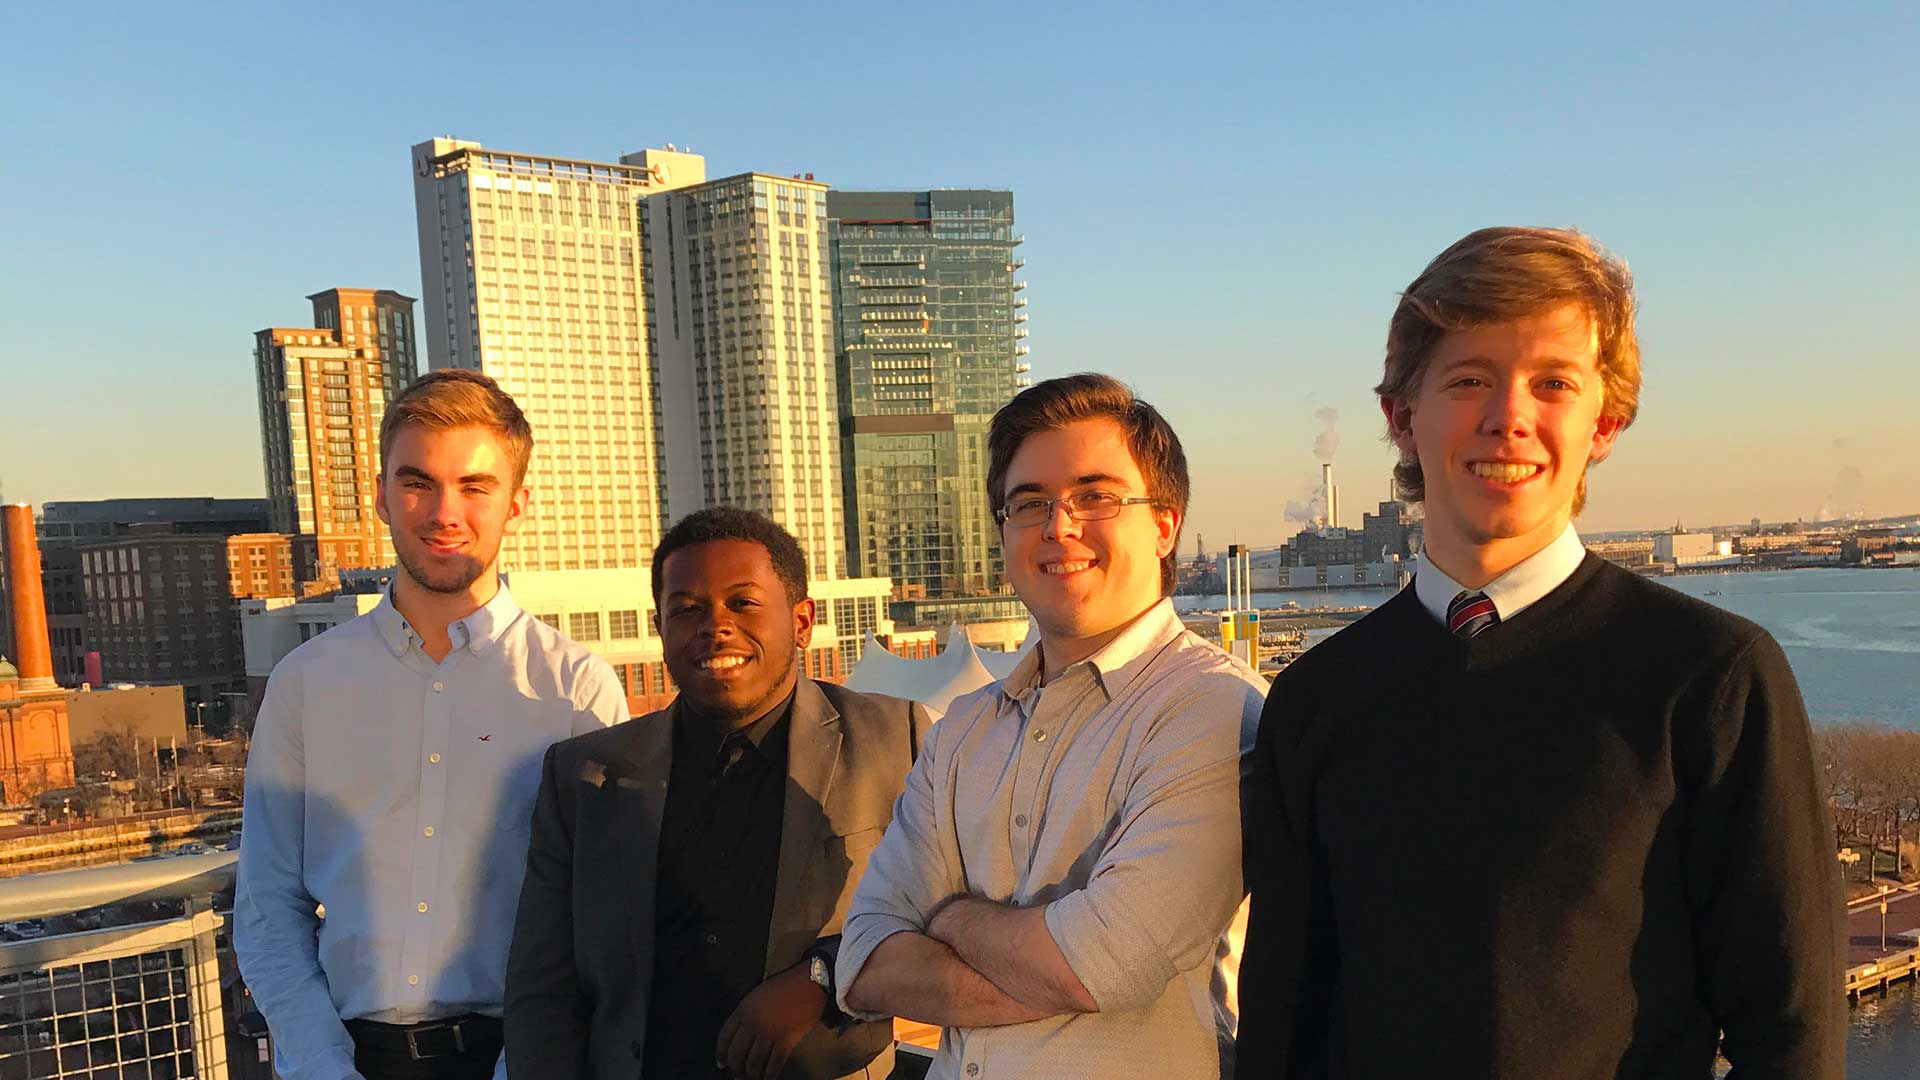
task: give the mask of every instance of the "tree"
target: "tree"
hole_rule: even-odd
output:
[[[75,777],[134,779],[139,776],[142,762],[139,740],[130,724],[99,731],[74,748]]]

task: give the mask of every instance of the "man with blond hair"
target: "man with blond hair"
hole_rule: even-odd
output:
[[[534,439],[522,411],[489,377],[460,369],[425,374],[390,404],[380,430],[382,473],[375,508],[390,529],[398,561],[391,588],[372,611],[303,643],[273,670],[257,721],[247,770],[244,831],[235,903],[235,946],[241,970],[274,1035],[277,1074],[287,1080],[474,1080],[504,1074],[501,1019],[507,951],[528,848],[528,827],[544,752],[552,742],[626,720],[624,693],[608,664],[519,609],[497,574],[502,539],[518,528],[530,501],[524,478]]]
[[[1523,1080],[1709,1077],[1720,1049],[1740,1080],[1840,1080],[1847,1019],[1840,983],[1840,900],[1804,707],[1782,649],[1758,626],[1586,553],[1571,524],[1584,502],[1588,469],[1605,458],[1636,414],[1641,376],[1628,269],[1578,231],[1495,227],[1470,234],[1441,253],[1406,289],[1391,322],[1379,396],[1405,497],[1424,506],[1424,543],[1412,586],[1285,669],[1269,694],[1250,771],[1247,837],[1253,908],[1242,980],[1241,1076],[1367,1080],[1408,1075]]]

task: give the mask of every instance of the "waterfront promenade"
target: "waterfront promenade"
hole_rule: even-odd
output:
[[[1869,897],[1849,904],[1847,918],[1848,968],[1875,962],[1885,956],[1909,950],[1920,944],[1915,938],[1897,936],[1920,929],[1920,883],[1903,887],[1887,896],[1888,911],[1885,917],[1886,948],[1881,947],[1882,918],[1877,897]]]

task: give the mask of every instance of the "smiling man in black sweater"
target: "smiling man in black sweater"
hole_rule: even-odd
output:
[[[1406,290],[1391,323],[1381,395],[1403,495],[1425,505],[1424,543],[1413,586],[1297,661],[1274,682],[1250,764],[1245,815],[1252,917],[1241,977],[1238,1076],[1369,1080],[1410,1075],[1508,1080],[1704,1080],[1720,1047],[1740,1080],[1840,1080],[1845,1030],[1839,888],[1800,695],[1782,650],[1760,627],[1588,555],[1570,523],[1585,501],[1585,475],[1635,416],[1640,380],[1631,280],[1624,265],[1575,231],[1502,227],[1474,232],[1437,257]]]

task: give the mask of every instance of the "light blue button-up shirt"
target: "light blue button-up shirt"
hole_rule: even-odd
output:
[[[302,644],[274,668],[257,720],[249,758],[234,918],[238,964],[275,1038],[277,1072],[286,1080],[357,1078],[345,1018],[406,1024],[470,1013],[501,1014],[506,958],[524,869],[531,813],[544,752],[553,742],[628,719],[624,693],[610,665],[517,607],[504,583],[490,603],[449,627],[453,649],[436,664],[387,596],[370,612]]]

